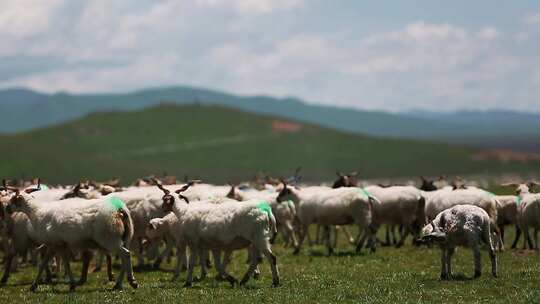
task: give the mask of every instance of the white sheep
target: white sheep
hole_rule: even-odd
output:
[[[540,229],[540,194],[530,192],[531,188],[540,185],[538,182],[520,183],[516,183],[504,184],[504,186],[515,186],[518,197],[517,206],[517,212],[518,224],[525,237],[523,247],[525,250],[527,242],[531,249],[533,248],[537,250],[539,249],[538,236],[538,232]],[[534,244],[531,242],[529,228],[534,228]]]
[[[398,247],[402,246],[408,234],[412,234],[415,239],[417,238],[421,228],[426,223],[425,214],[425,200],[420,190],[411,186],[400,186],[382,187],[374,185],[365,187],[365,191],[379,200],[381,204],[375,204],[373,210],[373,217],[372,221],[375,229],[382,224],[386,224],[391,227],[404,225],[401,231],[400,241],[395,245]]]
[[[36,202],[33,196],[27,192],[21,192],[17,189],[5,187],[15,192],[9,203],[13,210],[25,213],[28,217],[33,227],[32,238],[45,246],[43,259],[39,267],[37,275],[30,290],[35,291],[42,274],[46,267],[49,260],[55,252],[61,252],[64,261],[64,265],[70,281],[70,290],[74,290],[77,284],[74,279],[70,269],[69,261],[72,251],[94,249],[120,255],[122,262],[122,269],[118,277],[114,289],[122,289],[123,278],[126,273],[128,281],[133,288],[137,288],[138,284],[133,275],[130,252],[127,248],[133,234],[133,227],[129,211],[121,200],[114,197],[92,200],[74,199],[50,202],[46,204],[40,204]]]
[[[190,287],[193,281],[193,269],[196,257],[203,256],[205,250],[211,251],[214,258],[215,265],[221,277],[225,278],[233,285],[238,281],[225,271],[220,259],[221,251],[242,249],[251,246],[253,253],[252,257],[258,257],[260,252],[268,259],[272,272],[272,286],[278,286],[280,282],[276,256],[272,253],[270,240],[276,228],[270,205],[266,202],[256,201],[221,203],[223,204],[198,203],[188,204],[189,200],[180,193],[186,190],[189,186],[187,185],[176,191],[185,202],[175,203],[175,197],[171,195],[169,190],[158,184],[159,188],[164,192],[163,198],[163,206],[165,211],[173,210],[179,221],[179,228],[180,237],[186,241],[191,252],[188,267],[188,273],[185,286]],[[253,274],[259,262],[257,258],[253,258],[248,270],[241,281],[241,285],[245,284]]]
[[[487,244],[492,266],[492,275],[497,278],[497,262],[495,250],[491,238],[491,220],[489,216],[483,209],[473,205],[457,205],[439,213],[432,221],[423,228],[422,233],[422,240],[426,242],[434,242],[440,245],[442,252],[441,262],[442,266],[440,280],[447,280],[451,278],[451,260],[457,246],[471,247],[474,255],[474,278],[481,277],[481,258],[480,247],[482,243]]]
[[[516,228],[516,235],[513,243],[511,248],[515,248],[519,239],[521,232],[518,223],[518,204],[521,203],[521,199],[519,196],[509,195],[498,195],[496,197],[500,204],[497,211],[497,224],[501,232],[501,238],[504,243],[505,230],[505,226],[510,225],[514,225]],[[499,250],[504,250],[504,245],[499,242]]]
[[[294,254],[298,254],[310,224],[319,224],[327,227],[335,225],[345,225],[354,224],[358,225],[359,229],[364,231],[364,237],[357,242],[356,251],[360,251],[366,238],[368,238],[372,251],[375,250],[373,234],[370,228],[372,220],[372,202],[378,201],[359,188],[342,188],[334,189],[323,187],[314,187],[299,189],[287,186],[285,183],[277,198],[277,202],[293,201],[295,205],[297,217],[301,226],[301,236],[299,241],[299,245],[295,248]],[[331,255],[333,251],[328,228],[326,229],[327,235],[326,240],[328,252]]]

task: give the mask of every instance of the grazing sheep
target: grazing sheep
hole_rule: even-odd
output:
[[[500,204],[498,207],[497,220],[497,224],[501,232],[501,238],[504,243],[505,230],[505,226],[510,225],[514,225],[516,228],[516,236],[511,248],[515,248],[519,239],[521,232],[518,223],[518,206],[521,202],[521,198],[519,196],[509,195],[501,195],[496,197]],[[499,241],[499,250],[504,250],[504,244]]]
[[[536,182],[529,182],[520,184],[516,183],[505,184],[502,186],[512,186],[516,187],[516,194],[518,195],[517,208],[517,212],[518,224],[521,230],[524,234],[525,240],[524,239],[523,249],[525,249],[528,243],[529,248],[538,250],[539,246],[538,239],[538,233],[540,229],[540,194],[532,193],[529,191],[535,186],[539,186],[540,184]],[[529,228],[534,228],[534,244],[531,242]]]
[[[491,238],[491,220],[487,213],[482,209],[473,205],[457,205],[439,213],[430,223],[423,228],[422,233],[422,240],[425,242],[434,242],[440,245],[442,252],[441,261],[442,267],[440,280],[447,280],[451,278],[451,260],[457,246],[471,247],[474,255],[474,278],[481,277],[481,258],[480,247],[481,243],[487,244],[492,266],[492,273],[493,277],[497,277],[497,262],[495,250]]]
[[[372,222],[372,213],[373,201],[378,201],[358,188],[343,188],[333,189],[321,187],[314,187],[314,189],[297,189],[290,187],[283,183],[283,188],[280,192],[277,198],[277,202],[293,201],[295,205],[298,219],[301,226],[301,236],[299,241],[299,245],[295,248],[294,254],[299,253],[309,225],[314,224],[319,224],[324,226],[357,224],[360,230],[365,232],[363,238],[359,240],[355,250],[359,253],[366,238],[368,239],[372,251],[375,251],[373,235],[370,226]],[[332,254],[333,250],[329,235],[328,228],[327,233],[326,243],[329,254]]]
[[[221,251],[234,250],[247,248],[251,245],[253,258],[250,267],[239,284],[244,285],[253,274],[259,262],[257,258],[261,252],[269,261],[272,272],[272,286],[279,286],[280,282],[276,256],[272,253],[270,241],[272,234],[276,232],[275,219],[268,203],[257,200],[252,200],[244,202],[233,202],[218,204],[210,204],[201,202],[196,204],[189,204],[189,200],[180,193],[189,188],[188,184],[175,192],[186,202],[175,203],[175,197],[167,190],[158,183],[158,187],[165,193],[162,198],[165,211],[172,210],[178,218],[181,238],[186,240],[191,253],[188,265],[188,273],[185,286],[191,288],[193,280],[193,269],[196,257],[202,256],[205,250],[211,251],[214,258],[215,265],[220,275],[228,280],[232,286],[238,281],[225,271],[220,259]]]
[[[73,199],[50,202],[46,204],[38,204],[30,193],[40,189],[30,189],[22,192],[18,189],[4,186],[7,189],[13,191],[14,195],[10,198],[9,205],[13,210],[25,213],[28,217],[32,225],[32,238],[44,245],[44,256],[38,270],[36,278],[31,287],[31,291],[35,291],[42,274],[53,254],[57,252],[62,254],[64,265],[70,281],[70,290],[74,290],[77,286],[70,269],[69,261],[73,251],[95,249],[119,255],[122,260],[122,269],[118,277],[114,289],[122,289],[123,278],[126,272],[128,281],[133,288],[137,288],[138,284],[133,275],[130,252],[127,248],[133,235],[133,227],[129,211],[121,200],[114,197],[92,200]]]

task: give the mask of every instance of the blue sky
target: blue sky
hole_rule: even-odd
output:
[[[244,95],[261,94],[280,96],[295,96],[311,102],[366,109],[375,109],[395,112],[416,109],[446,111],[461,109],[503,109],[540,112],[540,4],[536,1],[382,1],[234,0],[133,1],[5,0],[0,4],[0,87],[22,86],[48,92],[64,91],[77,92],[111,92],[130,91],[148,87],[180,84],[218,89]]]

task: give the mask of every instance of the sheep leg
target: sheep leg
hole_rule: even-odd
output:
[[[280,286],[280,282],[279,271],[277,264],[277,258],[273,253],[270,247],[270,244],[266,243],[262,244],[263,248],[258,250],[260,251],[258,252],[262,252],[266,257],[270,265],[272,274],[272,287],[276,287]]]
[[[402,226],[404,227],[400,228],[400,239],[395,246],[397,248],[399,248],[403,246],[406,239],[410,233],[410,230],[408,225],[406,226]]]
[[[448,279],[452,277],[452,270],[451,263],[453,255],[455,252],[455,248],[453,247],[451,247],[447,249],[447,254],[446,261],[447,265],[446,266]]]
[[[106,259],[107,273],[109,283],[114,281],[114,274],[112,268],[112,258],[111,254],[107,253],[106,255],[105,253]]]
[[[348,242],[352,245],[354,245],[356,243],[355,240],[352,235],[349,231],[347,226],[341,226],[343,232],[348,240]]]
[[[338,237],[338,232],[343,228],[340,226],[333,226],[331,227],[334,233],[334,239],[332,241],[332,247],[335,248],[337,247]],[[330,238],[330,234],[328,237]]]
[[[69,280],[69,287],[70,292],[74,292],[76,288],[77,284],[76,280],[75,280],[72,272],[70,266],[70,255],[68,252],[64,252],[62,255],[63,265],[64,263],[64,268]]]
[[[537,252],[539,250],[538,243],[538,229],[535,229],[534,232],[534,248]]]
[[[103,261],[103,253],[100,253],[97,258],[95,263],[94,268],[92,271],[93,273],[100,272],[102,267]]]
[[[516,232],[514,241],[513,242],[511,246],[511,249],[515,249],[516,248],[520,237],[522,232],[521,228],[517,225],[515,225]]]
[[[474,258],[474,278],[479,278],[481,275],[481,267],[482,269],[481,260],[481,254],[480,249],[478,244],[474,244],[472,247]]]
[[[253,252],[258,250],[254,247],[252,247],[251,250],[252,251],[250,255],[251,259],[251,263],[239,284],[242,286],[245,285],[249,280],[253,274],[259,262],[259,252]]]
[[[121,290],[122,288],[123,278],[126,273],[127,275],[127,280],[131,287],[135,289],[138,288],[138,284],[134,277],[131,259],[131,255],[130,251],[126,248],[122,246],[119,251],[120,256],[122,264],[122,268],[118,276],[116,283],[114,287],[115,290]]]
[[[440,279],[443,280],[447,280],[449,279],[448,268],[447,269],[448,264],[447,259],[448,261],[448,249],[445,247],[441,247],[441,267],[442,265]]]
[[[170,254],[173,248],[173,246],[172,242],[168,241],[166,241],[166,247],[163,251],[156,259],[153,264],[153,268],[155,269],[159,269],[160,267],[160,265],[165,257]]]
[[[238,283],[237,279],[236,279],[228,273],[226,271],[224,266],[221,261],[220,255],[220,250],[212,250],[212,254],[214,261],[216,269],[218,272],[219,277],[228,281],[231,285],[231,287],[235,287],[233,286]]]
[[[193,270],[196,260],[197,257],[194,250],[190,247],[191,250],[189,260],[187,274],[185,285],[183,286],[187,288],[192,287],[193,283]]]
[[[306,236],[306,233],[309,237],[308,230],[308,226],[302,225],[301,228],[301,232],[300,239],[298,245],[295,249],[293,253],[295,255],[299,254],[303,243]]]
[[[35,279],[30,288],[30,292],[34,292],[37,290],[39,282],[44,270],[49,267],[48,266],[49,260],[51,259],[54,254],[54,252],[48,248],[45,248],[45,252],[42,259],[41,263],[39,266],[37,274]]]
[[[327,225],[325,225],[323,229],[324,229],[324,236],[326,240],[326,244],[328,252],[328,256],[330,256],[333,254],[333,250],[330,232],[331,228],[331,226]]]
[[[526,249],[526,244],[528,244],[529,248],[532,249],[533,249],[533,244],[531,240],[529,232],[529,228],[528,227],[524,227],[524,236],[525,240],[524,241],[524,245],[523,249]]]
[[[14,258],[16,255],[13,251],[12,249],[7,249],[9,250],[7,255],[5,256],[4,261],[4,272],[2,277],[0,281],[0,284],[4,285],[5,284],[6,284],[10,275],[12,262]]]
[[[286,237],[292,241],[292,244],[295,249],[296,248],[298,247],[298,242],[296,237],[294,233],[294,229],[292,223],[289,221],[287,221],[284,226],[284,231],[287,235],[289,237]]]
[[[174,273],[172,279],[173,282],[177,280],[179,278],[181,270],[181,265],[188,265],[188,263],[186,260],[186,246],[182,244],[177,246],[177,259],[175,268]]]
[[[87,282],[87,279],[90,261],[91,261],[93,254],[91,251],[84,251],[82,254],[82,268],[81,277],[77,284],[80,286]]]
[[[201,281],[205,279],[207,276],[207,267],[209,259],[208,251],[206,250],[200,250],[198,253],[199,257],[199,261],[201,269],[201,273],[199,278],[195,280],[200,281]]]

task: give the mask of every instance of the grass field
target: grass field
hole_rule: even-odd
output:
[[[35,272],[35,268],[24,268],[12,276],[8,285],[0,290],[0,303],[195,303],[381,303],[537,303],[540,298],[540,257],[534,252],[508,251],[499,255],[500,277],[494,280],[490,274],[489,258],[486,251],[482,254],[483,275],[480,279],[470,280],[473,271],[472,254],[468,249],[458,249],[453,261],[454,280],[450,281],[439,281],[440,265],[440,249],[415,248],[410,245],[398,249],[380,246],[375,254],[354,255],[351,247],[340,240],[338,251],[334,256],[326,257],[323,246],[306,247],[300,255],[293,256],[290,249],[284,249],[279,240],[274,247],[281,273],[282,287],[270,288],[271,278],[268,264],[264,263],[261,268],[262,276],[259,281],[251,281],[244,287],[231,288],[228,283],[213,280],[215,273],[211,268],[208,278],[189,289],[182,288],[183,282],[170,282],[172,265],[164,263],[161,271],[136,272],[136,277],[141,286],[135,291],[126,284],[123,292],[111,292],[112,283],[107,283],[105,273],[91,274],[87,285],[78,288],[77,293],[68,293],[68,284],[42,285],[34,295],[27,290]],[[244,252],[238,252],[229,271],[238,278],[246,269]],[[514,237],[509,233],[507,243]],[[79,264],[74,264],[78,274]]]
[[[478,150],[464,147],[417,141],[370,137],[347,133],[304,123],[296,123],[297,129],[293,128],[289,130],[276,128],[284,120],[269,116],[256,115],[216,106],[170,106],[165,105],[140,111],[130,112],[95,113],[79,120],[56,126],[10,136],[0,136],[0,174],[2,178],[41,177],[45,182],[73,184],[83,178],[93,178],[104,181],[119,176],[125,184],[141,176],[166,172],[182,177],[187,175],[215,183],[236,182],[251,179],[256,172],[263,171],[278,176],[289,176],[297,166],[302,166],[305,181],[319,181],[332,179],[336,170],[348,171],[357,170],[365,178],[429,175],[481,174],[486,175],[495,175],[503,173],[515,173],[526,174],[540,171],[540,162],[521,163],[517,162],[501,163],[493,161],[476,161],[471,158]]]

